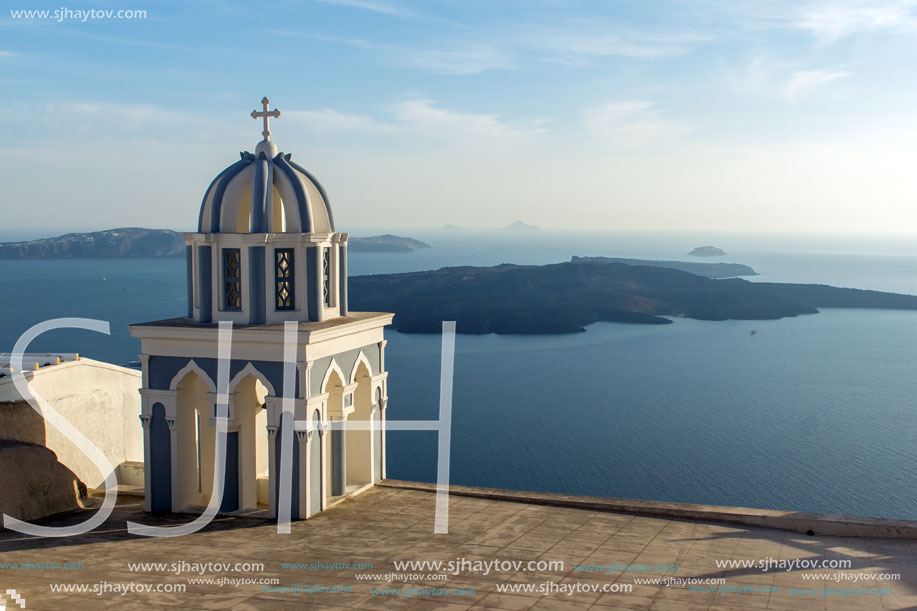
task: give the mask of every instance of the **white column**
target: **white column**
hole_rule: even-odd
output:
[[[269,458],[269,479],[268,483],[269,489],[269,516],[273,518],[277,517],[277,492],[276,488],[279,475],[276,469],[276,454],[275,441],[277,437],[278,427],[271,424],[267,426]]]
[[[298,443],[298,450],[299,476],[298,480],[299,516],[291,516],[294,518],[305,519],[308,515],[308,476],[308,437],[311,436],[308,431],[302,430],[295,430]]]
[[[381,408],[374,402],[372,402],[369,417],[369,421],[370,425],[369,432],[370,445],[369,449],[370,471],[370,482],[374,484],[376,483],[375,471],[376,451],[375,453],[376,436],[375,411]],[[372,389],[370,391],[372,394]]]
[[[314,443],[319,443],[316,431],[307,430],[305,436],[305,443],[300,447],[304,447],[305,459],[305,470],[303,480],[306,493],[305,494],[306,501],[304,506],[305,510],[304,518],[308,518],[314,512],[313,508],[316,503],[320,504],[320,499],[314,499],[312,496],[312,460],[311,451]]]
[[[149,431],[151,416],[144,408],[140,417],[143,431],[144,457],[144,503],[145,511],[150,512],[151,508],[152,493],[151,486],[151,450],[150,429]]]
[[[381,471],[381,475],[382,479],[386,479],[386,425],[385,427],[386,419],[387,398],[383,397],[380,402],[381,404],[381,424],[382,432],[381,436],[382,444],[382,451],[381,456],[382,460]]]
[[[330,459],[328,454],[329,434],[329,427],[326,421],[322,421],[322,427],[319,432],[320,437],[321,455],[322,464],[320,469],[321,479],[321,497],[319,510],[324,510],[328,496],[328,491],[330,472],[331,471],[327,463]]]
[[[330,282],[331,306],[337,309],[340,307],[340,296],[339,292],[340,284],[340,260],[341,240],[342,234],[337,233],[332,236],[332,244],[330,249],[329,274]]]
[[[142,389],[149,389],[149,355],[145,354],[139,354],[138,358],[141,364],[142,374]]]
[[[179,451],[178,444],[178,431],[176,427],[176,420],[175,416],[169,417],[167,415],[166,420],[170,433],[170,448],[171,500],[172,512],[177,513],[181,511],[180,498],[180,488],[178,464],[178,455]]]
[[[311,281],[317,284],[318,304],[317,321],[322,321],[326,318],[324,313],[325,303],[323,289],[324,284],[323,273],[323,250],[324,246],[317,246],[316,249],[317,254],[316,259],[316,265],[313,271],[315,280]]]
[[[308,362],[304,363],[300,362],[296,364],[299,377],[300,391],[297,397],[307,399],[311,396],[311,377],[313,362]]]

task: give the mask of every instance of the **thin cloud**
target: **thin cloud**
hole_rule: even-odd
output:
[[[538,121],[533,127],[513,126],[507,123],[497,114],[481,114],[460,112],[436,106],[432,100],[424,99],[409,99],[391,107],[396,120],[406,127],[412,127],[427,133],[461,139],[469,137],[501,138],[509,136],[526,136],[542,133],[544,130]]]
[[[438,46],[380,43],[364,39],[288,30],[274,30],[278,35],[330,42],[370,51],[387,63],[431,73],[460,76],[478,74],[490,71],[515,69],[524,63],[546,62],[577,66],[587,65],[597,59],[615,56],[646,59],[684,55],[709,37],[696,32],[654,32],[623,25],[610,25],[599,29],[592,23],[570,21],[560,26],[523,26],[478,33],[476,40],[458,40]]]
[[[775,74],[781,67],[765,54],[759,54],[749,60],[742,68],[731,70],[728,77],[732,83],[733,89],[741,93],[748,93],[757,94],[773,90],[772,82]]]
[[[799,28],[809,31],[819,39],[826,42],[833,42],[848,36],[863,32],[880,32],[912,33],[917,31],[917,15],[915,11],[917,0],[899,0],[890,2],[867,2],[859,1],[846,4],[833,3],[816,5],[806,8],[797,24]]]
[[[392,46],[380,43],[376,43],[363,39],[333,35],[310,31],[305,31],[282,29],[273,29],[269,32],[274,35],[340,44],[345,45],[372,50],[392,48]]]
[[[733,0],[703,0],[706,22],[718,20],[733,33],[745,34],[775,30],[791,30],[808,32],[820,42],[830,44],[850,36],[869,33],[910,34],[917,32],[917,0],[778,0],[737,2]]]
[[[692,131],[694,127],[685,123],[665,118],[654,103],[644,100],[628,100],[611,102],[585,110],[583,117],[585,126],[592,134],[612,144],[630,147],[639,147],[680,136]]]
[[[140,39],[141,38],[130,38],[106,36],[85,32],[81,30],[67,30],[67,34],[75,37],[79,37],[106,43],[146,48],[176,51],[187,51],[191,52],[200,50],[200,46],[187,46]]]
[[[416,67],[425,71],[450,75],[467,75],[476,74],[492,70],[506,70],[514,67],[514,61],[510,56],[496,48],[489,45],[478,44],[460,46],[453,49],[443,50],[421,50],[399,49],[398,60],[400,64]]]
[[[380,2],[372,0],[316,0],[317,2],[327,4],[361,9],[376,13],[399,17],[417,17],[416,13],[410,9],[399,4],[387,2]]]
[[[536,119],[524,124],[512,124],[504,120],[499,114],[462,112],[440,106],[433,100],[418,97],[408,98],[387,107],[382,118],[366,114],[343,113],[330,108],[283,111],[283,118],[287,118],[316,132],[350,132],[398,134],[406,135],[413,139],[433,139],[454,142],[473,140],[497,141],[536,135],[544,132],[544,119]]]
[[[369,51],[386,63],[400,67],[417,69],[425,72],[450,75],[465,75],[478,74],[486,71],[511,69],[515,66],[512,57],[494,46],[480,43],[464,43],[445,48],[425,48],[374,42],[366,39],[343,37],[311,32],[303,32],[287,30],[273,30],[276,35],[335,43]]]
[[[572,23],[559,26],[521,27],[510,39],[511,44],[527,50],[536,50],[544,53],[543,59],[566,64],[582,64],[591,59],[616,56],[638,58],[672,57],[686,54],[708,37],[696,32],[651,32],[624,25],[609,25],[598,30],[590,23]]]
[[[811,94],[835,81],[853,76],[849,69],[852,64],[819,69],[802,69],[797,62],[776,60],[763,53],[752,58],[741,68],[728,72],[727,78],[731,81],[732,87],[738,93],[779,100],[795,104]]]
[[[48,115],[78,115],[89,118],[102,119],[113,124],[135,128],[146,124],[191,122],[197,118],[186,112],[177,112],[153,105],[82,101],[69,101],[65,102],[44,104],[41,108]]]
[[[796,103],[804,96],[819,88],[824,86],[833,81],[850,76],[850,73],[842,70],[800,70],[793,73],[784,90],[785,97],[792,103]]]
[[[383,123],[368,115],[345,113],[341,113],[329,108],[317,110],[298,110],[284,111],[282,116],[299,123],[310,129],[326,131],[391,131],[396,128],[392,125]]]

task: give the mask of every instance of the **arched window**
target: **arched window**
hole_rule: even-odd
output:
[[[224,310],[229,311],[240,311],[242,302],[241,283],[241,260],[240,249],[236,248],[223,249],[224,304]]]
[[[330,259],[330,248],[322,248],[322,270],[323,300],[325,307],[331,307],[332,303],[331,278]]]
[[[279,311],[295,309],[294,292],[294,253],[293,249],[287,248],[282,249],[275,249],[275,258],[274,262],[275,276],[275,309]]]

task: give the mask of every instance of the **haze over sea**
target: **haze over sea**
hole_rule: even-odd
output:
[[[681,319],[662,327],[599,322],[580,334],[557,336],[457,336],[451,481],[460,484],[619,497],[917,519],[917,421],[913,388],[917,370],[917,312],[824,309],[820,314],[775,321],[705,322]],[[714,244],[730,254],[710,261],[746,263],[760,272],[754,281],[807,282],[917,294],[917,241],[890,237],[646,234],[463,232],[405,233],[434,245],[412,254],[350,254],[351,275],[433,269],[449,265],[542,264],[569,260],[572,254],[692,260],[684,254],[696,246]],[[28,326],[51,318],[77,316],[111,321],[111,337],[80,331],[55,331],[35,341],[30,351],[73,352],[121,364],[135,360],[140,344],[128,336],[126,324],[177,316],[185,312],[184,260],[180,259],[3,261],[0,267],[0,350],[8,351]],[[440,337],[387,333],[390,419],[436,418],[438,407]],[[388,477],[432,481],[435,476],[435,434],[393,431],[389,436]]]

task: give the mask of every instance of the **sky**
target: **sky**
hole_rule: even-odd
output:
[[[273,141],[319,178],[332,201],[338,230],[407,230],[453,224],[470,228],[499,227],[520,219],[546,229],[917,234],[917,1],[784,0],[606,1],[343,0],[252,2],[150,2],[76,5],[4,0],[0,20],[0,232],[54,233],[138,225],[193,230],[204,191],[214,176],[260,140],[261,124],[248,115],[266,95],[283,114],[271,124]],[[76,10],[144,10],[142,18],[83,18]],[[65,8],[64,19],[15,16],[15,10]]]

